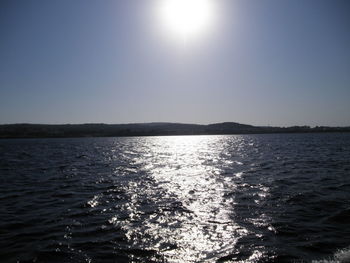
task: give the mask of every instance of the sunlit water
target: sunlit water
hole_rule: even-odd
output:
[[[349,254],[350,238],[350,134],[296,134],[288,135],[200,136],[114,138],[0,140],[0,262],[272,262],[292,262],[296,260],[329,260]]]

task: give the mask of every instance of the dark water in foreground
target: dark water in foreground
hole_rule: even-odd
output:
[[[339,249],[347,249],[338,256],[349,256],[350,236],[350,134],[295,134],[287,135],[199,136],[118,138],[0,140],[0,262],[243,262],[294,262],[331,259]]]

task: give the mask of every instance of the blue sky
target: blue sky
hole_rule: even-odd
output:
[[[350,126],[350,0],[215,0],[215,23],[203,34],[185,45],[163,30],[158,19],[156,10],[160,0],[56,0],[1,0],[0,8],[0,123],[85,123],[89,122],[120,123],[164,121],[168,122],[207,123],[230,121],[259,125],[317,125]]]

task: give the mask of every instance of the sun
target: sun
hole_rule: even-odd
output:
[[[161,22],[165,27],[165,29],[171,33],[184,39],[188,39],[196,36],[206,31],[212,21],[213,17],[213,9],[212,0],[161,0],[160,5],[160,12]]]

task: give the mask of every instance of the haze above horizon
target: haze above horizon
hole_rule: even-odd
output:
[[[326,126],[350,126],[350,2],[346,0],[263,0],[219,0],[179,0],[175,4],[174,0],[123,0],[117,1],[73,0],[50,1],[44,0],[2,0],[0,7],[0,124],[11,123],[128,123],[167,122],[207,124],[229,121],[261,126],[291,126],[295,125]]]

